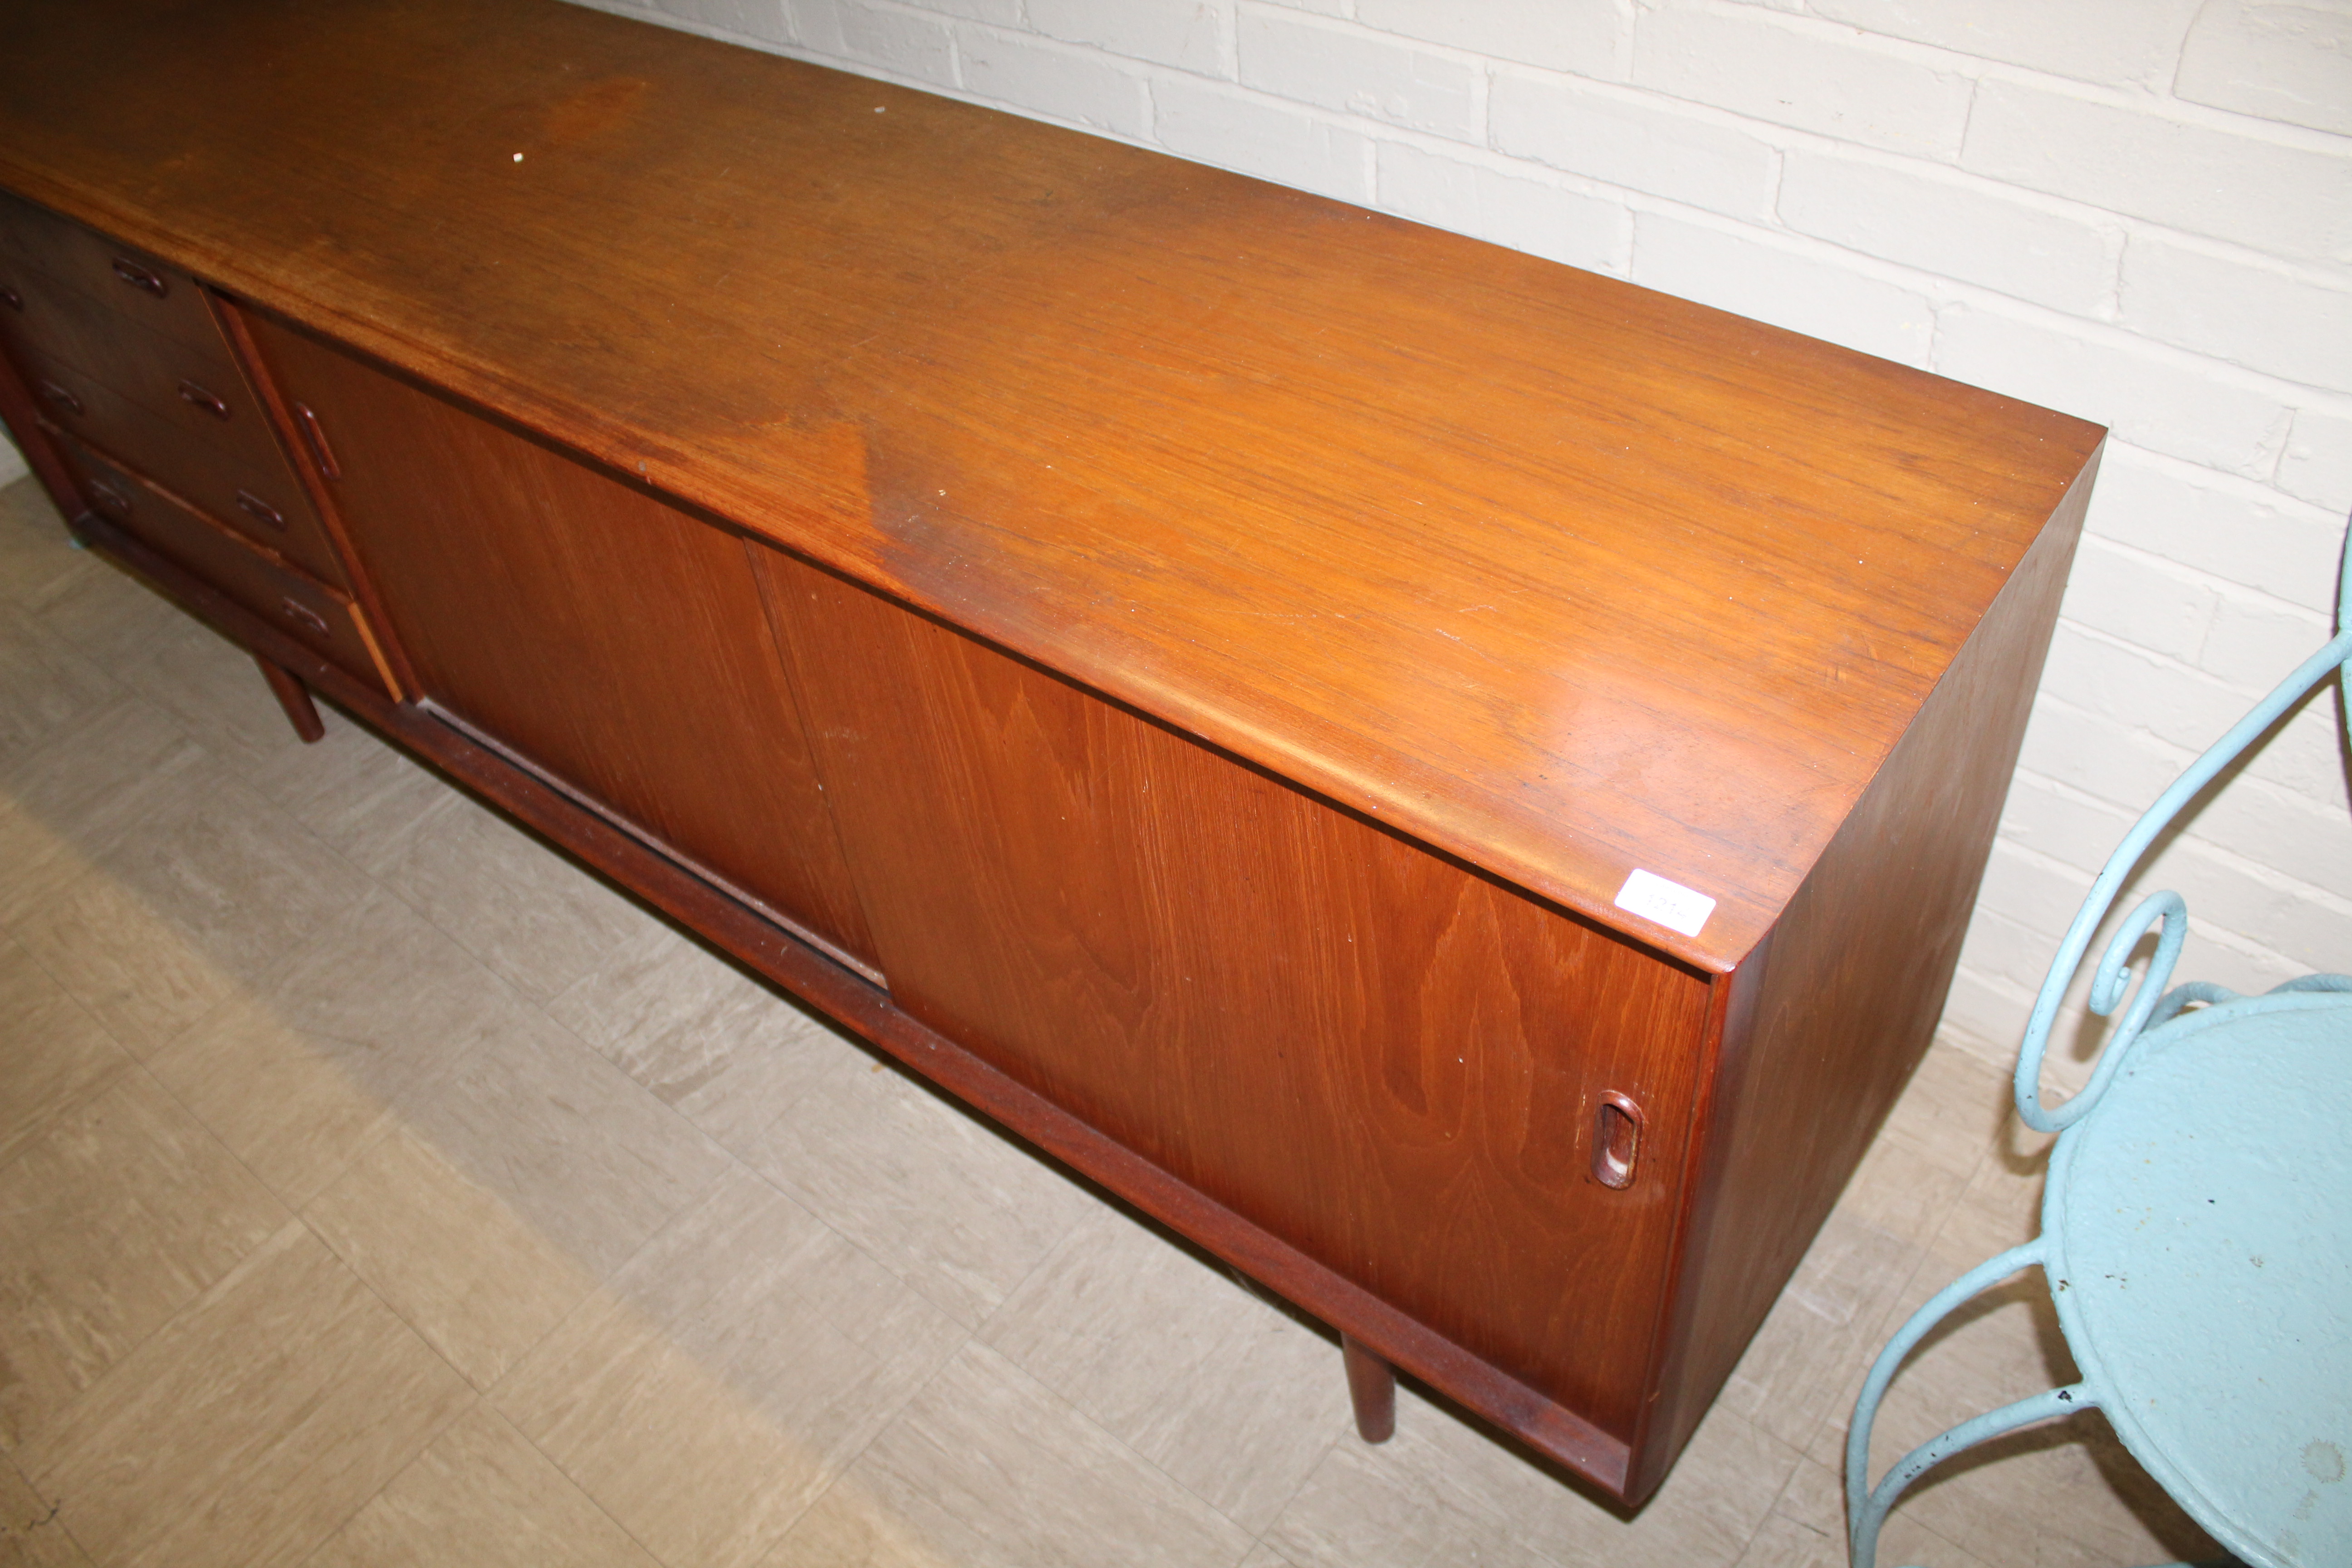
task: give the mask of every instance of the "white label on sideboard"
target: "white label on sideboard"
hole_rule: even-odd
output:
[[[1717,905],[1716,899],[1638,868],[1632,871],[1615,898],[1615,906],[1690,937],[1697,936]]]

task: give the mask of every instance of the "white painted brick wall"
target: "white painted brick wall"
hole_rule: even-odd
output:
[[[1484,140],[1486,73],[1482,61],[1335,23],[1254,9],[1240,17],[1237,49],[1240,80],[1247,87],[1279,97],[1461,141]]]
[[[1797,148],[1783,155],[1777,205],[1779,221],[1801,234],[2077,315],[2096,314],[2112,296],[2120,237],[2114,227],[2048,202],[2019,198],[2011,190],[1915,162]]]
[[[1982,60],[2002,62],[2096,83],[2162,89],[2200,0],[1814,0],[1805,10],[1869,32],[1937,47]]]
[[[1633,216],[1622,205],[1573,190],[1504,159],[1432,151],[1397,142],[1383,142],[1376,147],[1377,205],[1423,221],[1572,266],[1623,275],[1629,263]]]
[[[1495,150],[1583,176],[1621,192],[1637,191],[1749,221],[1769,221],[1781,152],[1771,142],[1748,133],[1734,117],[1706,115],[1633,89],[1601,86],[1573,78],[1498,70],[1489,94],[1490,138]]]
[[[1895,152],[1946,158],[1958,153],[1968,121],[1974,81],[1921,51],[1880,44],[1847,29],[1826,25],[1791,26],[1793,20],[1744,5],[1726,4],[1646,11],[1636,24],[1633,79],[1636,85],[1681,100],[1719,107],[1783,126]]]
[[[1352,18],[1368,28],[1444,44],[1501,62],[1513,62],[1609,79],[1623,78],[1630,42],[1630,9],[1619,0],[1352,0]],[[1351,14],[1344,5],[1338,14]]]
[[[1110,53],[1204,74],[1231,76],[1231,0],[1121,0],[1114,5],[1097,0],[1027,0],[1028,21],[1040,34],[1067,42],[1097,46]]]
[[[2236,0],[595,0],[629,14],[1076,126],[1386,210],[1748,314],[2097,420],[2114,429],[2094,508],[1945,1023],[1954,1039],[2005,1060],[2054,943],[2114,840],[2194,752],[2325,634],[2352,481],[2352,23],[2339,8]],[[2137,880],[2184,893],[2194,921],[2185,973],[2257,987],[2315,966],[2352,969],[2352,797],[2330,693],[2285,723]],[[2084,1064],[2061,1049],[2053,1076],[2080,1078]]]

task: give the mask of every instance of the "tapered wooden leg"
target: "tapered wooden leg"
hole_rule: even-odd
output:
[[[1359,1434],[1368,1445],[1388,1441],[1394,1430],[1395,1374],[1391,1365],[1350,1337],[1341,1335],[1345,1367]]]
[[[305,742],[315,742],[324,737],[324,726],[309,690],[297,678],[281,668],[257,656],[256,662],[298,736]]]

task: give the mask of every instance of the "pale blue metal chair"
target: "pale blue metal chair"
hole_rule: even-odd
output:
[[[2061,1133],[2051,1156],[2039,1237],[1973,1268],[1919,1309],[1878,1356],[1855,1407],[1846,1453],[1850,1552],[1854,1568],[1875,1568],[1878,1536],[1891,1508],[1912,1483],[1952,1454],[2022,1426],[2097,1407],[2140,1465],[2216,1540],[2251,1568],[2345,1568],[2352,1560],[2352,977],[2315,973],[2252,997],[2199,982],[2165,991],[2186,935],[2186,904],[2168,890],[2145,899],[2113,937],[2092,980],[2090,1006],[2104,1017],[2122,1010],[2087,1086],[2054,1110],[2041,1105],[2040,1069],[2063,994],[2126,877],[2179,811],[2304,695],[2336,671],[2352,700],[2352,534],[2347,536],[2336,635],[2195,763],[2146,813],[2110,858],[2063,940],[2030,1019],[2013,1084],[2018,1115],[2032,1129]],[[1899,1365],[1947,1315],[1973,1297],[2030,1267],[2042,1268],[2081,1380],[1965,1422],[1901,1458],[1873,1489],[1867,1473],[1872,1424]],[[2157,949],[2135,985],[2130,955],[2152,930]]]

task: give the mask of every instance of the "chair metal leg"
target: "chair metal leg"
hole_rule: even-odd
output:
[[[1853,1568],[1874,1568],[1877,1539],[1888,1513],[1910,1484],[1954,1453],[2018,1428],[2096,1406],[2087,1384],[2077,1384],[2036,1394],[1958,1425],[1911,1451],[1897,1461],[1864,1501],[1852,1530],[1850,1551]]]
[[[2047,1248],[2039,1237],[1986,1261],[1949,1284],[1916,1311],[1881,1352],[1858,1398],[1849,1430],[1845,1469],[1852,1568],[1874,1568],[1875,1540],[1886,1513],[1909,1482],[1954,1449],[1947,1447],[1912,1470],[1912,1461],[1941,1443],[1979,1425],[1968,1422],[1900,1461],[1874,1493],[1868,1481],[1869,1443],[1878,1407],[1900,1364],[1940,1321],[1961,1304],[2023,1269],[2043,1264]],[[1989,1428],[1967,1439],[1970,1443],[1996,1434]],[[2012,1405],[1979,1422],[2008,1415],[2021,1407]],[[2036,1399],[2057,1399],[2058,1391]]]

